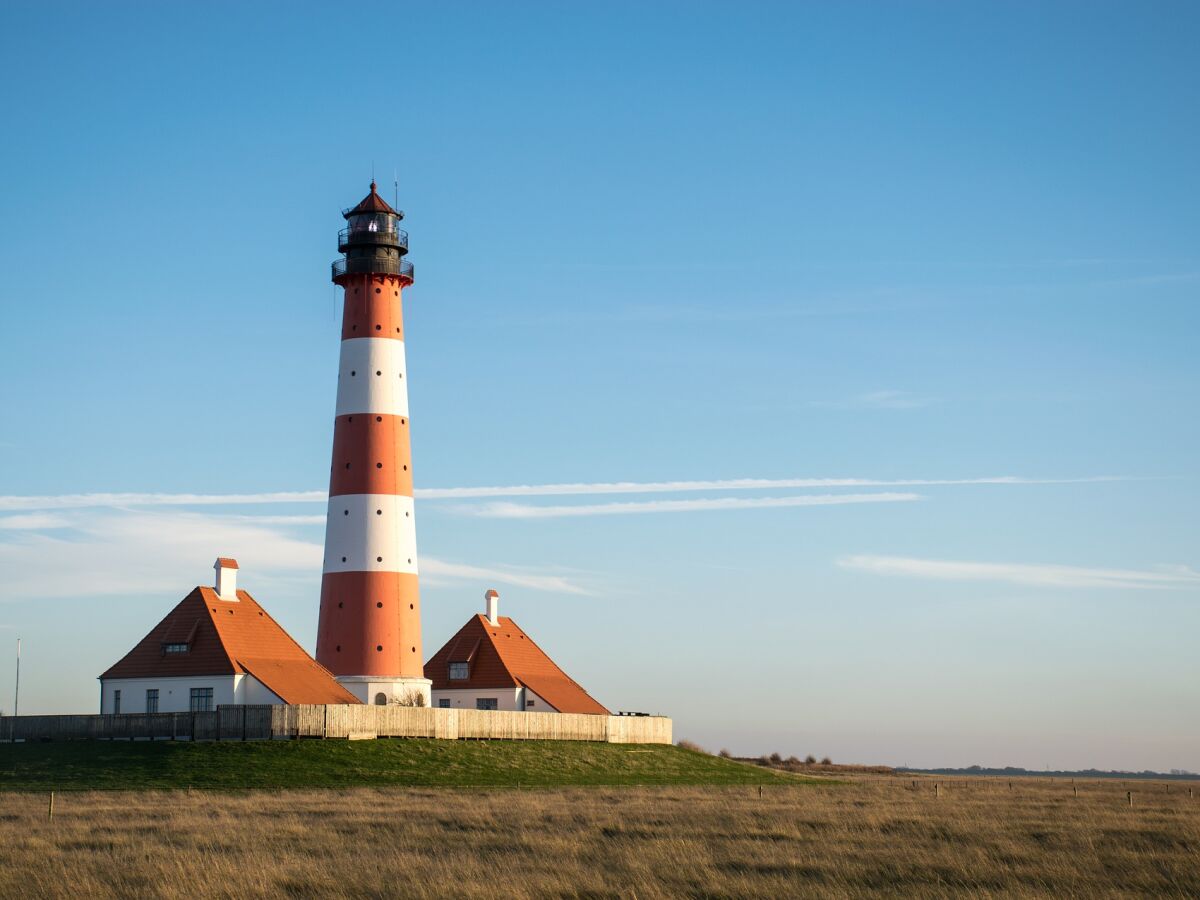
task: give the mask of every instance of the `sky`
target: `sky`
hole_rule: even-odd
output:
[[[425,649],[429,656],[498,588],[502,608],[607,707],[672,715],[677,737],[740,754],[783,753],[879,764],[1200,770],[1200,453],[1200,108],[1200,8],[1188,3],[604,3],[5,4],[0,11],[0,90],[5,116],[0,213],[0,708],[12,711],[15,641],[22,638],[20,712],[92,712],[98,707],[98,677],[195,585],[209,582],[216,555],[236,556],[243,585],[308,649],[314,649],[339,333],[339,291],[328,281],[342,210],[365,195],[372,174],[405,211],[417,283],[404,294]]]

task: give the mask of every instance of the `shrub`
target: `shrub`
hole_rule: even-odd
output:
[[[780,754],[776,752],[770,755],[769,760],[772,764],[778,764],[782,762],[782,758]]]
[[[826,756],[826,757],[822,758],[821,763],[823,765],[832,765],[832,761],[830,757]]]
[[[707,754],[709,752],[696,743],[689,740],[681,740],[677,742],[677,746],[682,749]]]
[[[802,764],[802,762],[799,758],[794,755],[787,757],[786,764],[790,766],[798,766]]]
[[[807,755],[804,761],[805,765],[812,765],[816,763],[816,759],[812,754]]]
[[[400,697],[392,697],[389,701],[387,705],[405,707],[422,707],[426,706],[424,697],[419,691],[411,691]]]
[[[728,759],[732,758],[732,755],[728,749],[723,748],[719,751],[719,755],[721,758]]]

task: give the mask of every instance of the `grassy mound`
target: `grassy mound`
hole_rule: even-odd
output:
[[[321,740],[195,743],[185,742],[76,742],[0,744],[0,790],[71,790],[160,789],[221,789],[389,786],[473,786],[710,785],[802,783],[807,780],[672,746],[561,742],[452,741],[408,739],[354,741]]]

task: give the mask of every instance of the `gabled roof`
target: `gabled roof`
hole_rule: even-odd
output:
[[[245,590],[237,590],[238,602],[222,601],[211,587],[196,587],[124,657],[99,677],[106,679],[251,674],[288,704],[360,703],[356,697],[336,682],[333,676],[306,653]],[[165,653],[164,644],[188,644],[187,653]]]
[[[372,181],[370,185],[370,192],[359,204],[343,213],[344,217],[365,213],[390,213],[403,219],[403,214],[390,206],[377,192],[376,182]]]
[[[581,713],[607,715],[608,711],[552,661],[510,617],[498,617],[498,626],[492,626],[484,615],[475,615],[425,665],[424,676],[431,680],[433,690],[510,688],[524,685],[561,713]],[[450,681],[448,675],[450,662],[469,662],[469,679]]]

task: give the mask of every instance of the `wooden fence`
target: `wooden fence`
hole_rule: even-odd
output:
[[[659,716],[616,716],[355,705],[224,705],[211,712],[0,717],[0,741],[107,740],[258,740],[308,738],[423,738],[499,740],[565,740],[631,744],[672,743],[672,719]]]

